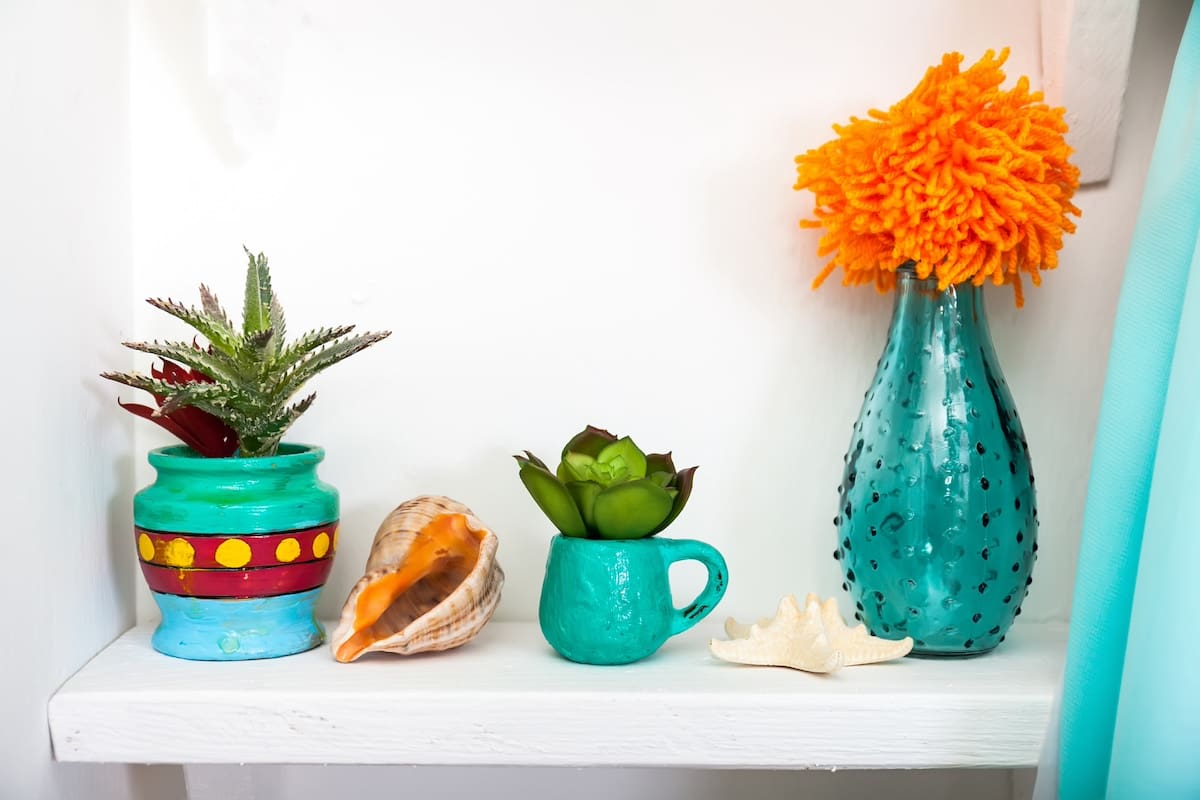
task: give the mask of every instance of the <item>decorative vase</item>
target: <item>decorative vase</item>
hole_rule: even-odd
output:
[[[893,315],[887,341],[852,434],[845,462],[836,524],[840,543],[834,554],[841,561],[847,589],[856,601],[856,615],[874,635],[885,638],[913,637],[916,656],[960,656],[986,653],[999,644],[1021,609],[1036,558],[1037,510],[1027,442],[992,345],[980,287],[965,284],[938,291],[936,279],[920,280],[910,268],[898,272]]]
[[[316,599],[330,571],[337,544],[338,490],[320,481],[315,471],[325,455],[322,448],[282,443],[276,456],[256,458],[202,458],[184,445],[152,450],[147,458],[157,473],[156,481],[134,497],[135,538],[142,570],[163,617],[151,640],[155,649],[168,655],[195,660],[245,660],[282,656],[309,650],[324,641],[324,630],[313,614]]]
[[[670,637],[686,631],[709,614],[725,594],[728,581],[725,561],[716,549],[700,541],[653,538],[630,540],[600,540],[570,537],[559,534],[551,542],[539,608],[539,621],[544,637],[559,654],[572,661],[596,665],[615,665],[631,663],[652,655]],[[708,583],[695,601],[681,610],[673,607],[668,571],[671,564],[683,560],[699,560],[708,570]]]

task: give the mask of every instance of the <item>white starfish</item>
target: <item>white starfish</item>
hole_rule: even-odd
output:
[[[833,597],[821,602],[815,594],[809,593],[802,610],[793,594],[781,599],[775,618],[764,618],[751,625],[741,624],[730,618],[726,621],[725,630],[730,639],[726,641],[710,640],[709,647],[714,656],[723,660],[744,664],[780,666],[816,673],[830,673],[842,667],[887,661],[905,656],[911,651],[914,642],[911,638],[895,641],[880,639],[869,634],[863,624],[850,629],[844,622]]]

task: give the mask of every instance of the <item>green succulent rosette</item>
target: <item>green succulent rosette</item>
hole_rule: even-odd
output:
[[[516,456],[521,480],[539,507],[563,535],[580,538],[637,539],[654,535],[669,526],[683,509],[690,495],[695,466],[676,471],[670,453],[645,455],[629,437],[618,437],[602,429],[589,426],[566,443],[557,469],[552,472],[543,461],[529,451]]]

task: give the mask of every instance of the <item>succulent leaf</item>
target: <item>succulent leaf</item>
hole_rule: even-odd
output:
[[[271,283],[267,259],[263,253],[259,253],[257,257],[247,248],[242,246],[249,260],[246,276],[243,321],[243,333],[247,337],[270,328],[270,310],[272,295]]]
[[[348,357],[390,336],[390,331],[361,334],[332,342],[324,347],[307,355],[290,371],[281,376],[273,388],[268,390],[269,394],[280,401],[285,401],[306,382],[318,373]]]
[[[674,475],[677,471],[672,459],[672,454],[670,452],[663,454],[649,454],[646,456],[647,466],[647,474],[651,474],[657,472],[665,472]]]
[[[238,380],[237,365],[218,351],[211,352],[206,348],[200,348],[192,344],[152,341],[154,342],[122,342],[124,347],[158,356],[164,359],[164,369],[168,359],[181,363],[198,371],[210,380],[217,378],[224,380]]]
[[[150,298],[146,301],[151,305],[185,322],[206,338],[213,347],[229,356],[234,356],[240,348],[240,340],[235,332],[222,326],[220,322],[212,319],[202,312],[190,307],[185,306],[171,299]]]
[[[594,502],[594,514],[596,529],[602,539],[633,539],[645,537],[658,528],[672,511],[672,500],[667,491],[650,480],[645,478],[610,486],[599,493]]]
[[[595,521],[594,508],[595,501],[603,489],[599,484],[589,481],[570,481],[566,486],[584,522],[589,534],[593,533],[597,530]]]
[[[671,510],[667,517],[650,534],[656,534],[668,527],[680,514],[687,502],[691,494],[694,474],[698,467],[694,466],[685,469],[677,473],[675,484],[672,488],[677,492],[673,498]]]
[[[593,458],[597,457],[607,444],[617,441],[617,437],[605,430],[589,425],[582,431],[574,436],[564,447],[562,453],[564,459],[569,452],[585,454]]]
[[[647,473],[647,460],[645,455],[636,445],[630,437],[625,437],[606,445],[596,458],[598,462],[612,465],[614,472],[624,468],[629,479],[640,479],[645,477]]]
[[[592,468],[595,462],[594,458],[582,453],[567,453],[560,462],[557,472],[557,477],[565,483],[571,481],[585,481],[593,479]]]
[[[517,457],[520,464],[519,476],[522,482],[539,507],[563,535],[574,537],[585,537],[588,531],[569,491],[554,475],[532,463]]]

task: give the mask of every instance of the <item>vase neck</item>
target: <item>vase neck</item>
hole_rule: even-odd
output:
[[[991,349],[990,333],[986,316],[982,288],[968,283],[950,286],[940,291],[935,278],[921,279],[911,269],[903,268],[898,271],[893,316],[889,333],[890,337],[898,337],[915,328],[925,334],[920,338],[926,338],[931,334],[948,345],[954,339],[961,345],[973,345]]]

